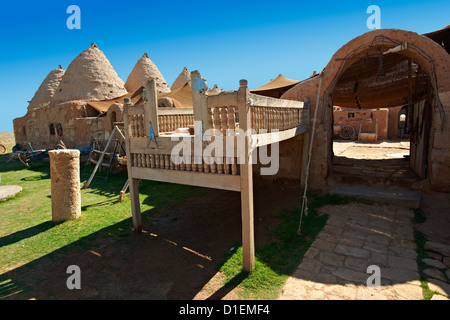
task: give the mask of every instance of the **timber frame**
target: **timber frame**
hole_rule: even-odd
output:
[[[148,80],[144,93],[144,105],[131,105],[129,98],[124,101],[124,119],[126,139],[127,166],[133,225],[136,232],[140,232],[142,228],[139,194],[138,180],[142,179],[220,189],[241,192],[243,267],[244,271],[251,271],[255,268],[254,251],[253,188],[252,153],[254,148],[279,142],[307,132],[309,124],[309,110],[304,102],[271,98],[250,93],[248,89],[246,80],[240,80],[240,88],[236,91],[228,91],[215,95],[208,95],[205,81],[197,71],[192,71],[191,78],[193,108],[158,108],[155,80]],[[226,154],[210,153],[209,158],[202,152],[217,139],[224,136],[229,138],[217,141],[230,140],[241,144],[240,154],[233,148],[228,148]],[[183,149],[181,155],[177,152],[177,157],[171,156],[180,139],[193,148]],[[176,133],[177,128],[194,128],[194,133]],[[195,153],[200,146],[200,153]]]

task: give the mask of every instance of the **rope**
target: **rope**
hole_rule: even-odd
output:
[[[322,80],[323,76],[323,70],[320,74],[320,78],[317,98],[316,101],[316,108],[315,108],[313,124],[310,140],[310,141],[307,164],[305,176],[305,182],[303,198],[300,219],[299,226],[297,232],[298,235],[301,235],[301,227],[303,215],[304,212],[307,217],[308,211],[308,206],[307,204],[308,200],[306,195],[308,187],[308,183],[309,171],[311,160],[312,154],[312,150],[314,138],[315,129],[316,125],[319,102],[320,97]]]
[[[152,127],[152,123],[150,122],[149,139],[147,146],[148,148],[152,140],[154,141],[157,146],[158,147],[159,147]]]

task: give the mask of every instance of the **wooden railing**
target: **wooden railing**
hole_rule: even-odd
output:
[[[253,208],[252,148],[274,143],[291,138],[297,135],[307,132],[309,120],[307,107],[301,102],[270,98],[251,94],[248,89],[246,80],[241,80],[239,89],[211,96],[206,94],[206,82],[196,70],[191,73],[193,109],[158,108],[156,87],[154,79],[149,81],[144,92],[144,105],[131,105],[130,100],[126,98],[124,109],[124,120],[126,135],[126,148],[130,195],[134,228],[141,231],[142,225],[140,209],[138,180],[143,179],[235,191],[241,192],[243,265],[244,270],[251,271],[254,267]],[[206,152],[212,143],[223,143],[223,153]],[[178,128],[195,128],[194,134],[173,132]],[[228,146],[230,139],[237,148]],[[183,147],[179,149],[180,141]]]
[[[151,91],[150,82],[146,88],[145,105],[126,106],[127,126],[130,142],[130,160],[133,167],[232,175],[239,175],[239,164],[237,152],[233,152],[232,156],[204,157],[194,157],[192,152],[179,155],[181,161],[174,161],[171,156],[171,152],[178,142],[171,141],[177,137],[182,138],[187,135],[179,136],[174,133],[175,129],[193,127],[195,119],[203,124],[201,134],[210,134],[209,140],[214,141],[214,136],[235,136],[234,146],[236,146],[240,128],[239,120],[238,91],[233,91],[213,96],[193,94],[193,100],[197,101],[197,105],[203,106],[207,112],[189,108],[158,108],[156,102],[151,103]],[[247,96],[245,113],[256,137],[257,146],[274,143],[305,132],[308,127],[308,109],[302,102],[270,98],[248,93]],[[193,143],[195,136],[190,134],[192,146],[191,150],[195,149]],[[202,148],[206,148],[207,142],[202,142]],[[156,126],[152,122],[150,126],[151,119],[156,119]],[[275,136],[273,131],[284,132]]]

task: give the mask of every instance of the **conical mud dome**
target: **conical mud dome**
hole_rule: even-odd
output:
[[[28,111],[32,111],[38,108],[46,106],[50,103],[56,91],[65,72],[60,65],[58,68],[51,71],[46,77],[38,89],[29,103],[28,107]]]
[[[221,91],[222,90],[218,88],[217,84],[214,84],[214,87],[212,89],[208,90],[208,93],[213,94],[219,94]]]
[[[53,101],[57,103],[65,101],[78,100],[97,101],[113,99],[127,94],[123,80],[119,77],[102,51],[98,49],[97,45],[94,42],[89,48],[85,50],[71,62],[66,71],[54,96]]]
[[[125,88],[130,92],[132,92],[145,85],[149,79],[155,79],[156,83],[156,90],[161,93],[169,92],[170,90],[164,78],[156,66],[149,58],[147,53],[144,54],[137,62],[130,74],[125,84]]]
[[[191,82],[190,73],[186,67],[184,67],[182,71],[172,85],[170,89],[172,90],[170,91],[174,91],[178,89],[183,87],[186,83],[190,83]]]

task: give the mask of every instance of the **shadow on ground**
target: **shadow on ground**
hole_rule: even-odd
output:
[[[131,218],[99,231],[27,264],[0,275],[0,297],[7,299],[143,299],[166,300],[193,299],[203,287],[217,272],[217,266],[223,262],[232,245],[241,239],[240,193],[210,189],[201,189],[201,195],[191,196],[185,202],[166,207],[159,207],[143,213],[143,231],[140,235],[133,232]],[[299,189],[294,187],[273,185],[265,188],[255,188],[255,235],[256,247],[272,240],[272,236],[266,229],[280,221],[272,214],[280,209],[297,204],[299,200]],[[39,225],[7,236],[0,240],[3,246],[15,242],[52,227],[52,222],[46,222]],[[70,275],[66,271],[70,265],[79,265],[81,272],[81,290],[68,290],[66,282]],[[220,299],[239,284],[242,275],[238,275],[231,285],[224,286],[211,295],[208,299]],[[144,200],[152,204],[151,194]]]

